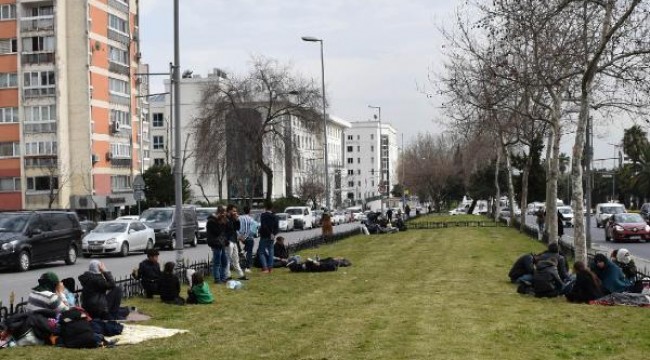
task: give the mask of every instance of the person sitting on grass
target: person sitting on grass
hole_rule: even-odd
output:
[[[163,271],[159,280],[158,281],[158,291],[160,295],[161,301],[169,304],[184,305],[186,300],[179,296],[180,292],[180,281],[174,273],[175,264],[172,262],[165,263]]]
[[[553,257],[556,261],[558,273],[563,282],[571,281],[571,277],[569,273],[566,259],[559,249],[559,246],[557,242],[553,242],[548,245],[547,251],[544,252],[538,255],[538,261],[546,260]]]
[[[214,302],[214,298],[207,283],[204,279],[201,273],[195,271],[191,276],[191,286],[188,291],[188,295],[187,304],[210,304]]]
[[[593,262],[590,267],[593,272],[597,275],[601,282],[606,294],[612,293],[629,292],[632,288],[632,282],[626,278],[622,270],[603,254],[595,254]]]
[[[536,297],[556,297],[560,294],[565,285],[558,273],[557,262],[556,258],[549,258],[547,259],[538,261],[532,282],[534,291]]]
[[[45,272],[38,280],[38,286],[32,289],[29,295],[27,304],[26,311],[51,310],[55,311],[57,315],[69,309],[64,297],[64,286],[59,280],[58,276],[53,272]]]
[[[138,269],[134,271],[132,275],[135,279],[139,279],[144,290],[146,298],[153,298],[153,294],[158,294],[157,284],[161,275],[160,266],[158,262],[159,253],[157,249],[152,249],[147,252],[147,259],[141,262]]]
[[[103,262],[94,259],[89,262],[89,270],[78,277],[82,288],[81,300],[83,307],[91,317],[104,320],[117,320],[118,316],[118,312],[121,304],[122,292],[121,288],[117,286],[112,274],[106,268]]]
[[[635,282],[637,279],[637,269],[634,261],[631,254],[628,249],[621,248],[612,252],[611,258],[612,262],[620,268],[623,272],[626,278],[632,282]]]
[[[523,255],[516,260],[509,272],[509,276],[512,283],[524,283],[528,285],[532,284],[532,281],[535,269],[535,264],[537,260],[537,256],[533,253],[529,253]]]
[[[286,267],[289,258],[289,254],[287,246],[286,246],[284,237],[278,236],[274,245],[274,262],[273,267]]]
[[[588,303],[593,300],[595,300],[603,296],[600,279],[591,271],[587,267],[581,260],[574,263],[573,269],[576,279],[570,291],[565,294],[566,297],[569,302],[580,303]]]

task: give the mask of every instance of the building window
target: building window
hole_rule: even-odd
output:
[[[0,108],[0,123],[17,123],[18,121],[18,108],[16,107],[7,107],[5,108]]]
[[[0,39],[0,55],[7,54],[13,54],[17,53],[17,39]]]
[[[4,5],[0,5],[0,21],[5,20],[11,20],[16,19],[16,5],[14,4],[2,4]]]
[[[129,58],[128,53],[126,50],[122,50],[111,46],[109,46],[109,61],[127,66],[128,66],[129,62]]]
[[[361,187],[361,181],[358,181],[358,186]]]
[[[129,83],[126,81],[121,80],[112,78],[109,78],[109,91],[112,95],[116,95],[124,97],[129,97]]]
[[[17,74],[15,73],[0,73],[0,88],[8,88],[17,87]]]
[[[357,140],[360,140],[360,135],[357,135]]]
[[[16,157],[20,156],[20,143],[16,142],[0,142],[0,158],[3,157]]]
[[[347,138],[347,140],[351,141],[352,139],[353,141],[353,135],[348,135]]]
[[[125,35],[129,33],[127,21],[116,16],[112,14],[109,14],[109,19],[108,28],[115,31],[125,34]]]
[[[25,143],[25,155],[28,156],[51,155],[57,155],[57,141],[42,141],[40,142],[33,142]]]
[[[0,192],[9,192],[20,191],[21,189],[21,179],[17,177],[2,177],[4,178],[0,178]]]
[[[371,157],[371,164],[374,164],[375,160],[375,158],[373,157]]]
[[[347,146],[347,152],[353,152],[353,146]]]
[[[22,39],[22,49],[23,53],[44,52],[53,52],[55,49],[55,38],[52,36],[38,36],[34,37],[27,37]]]
[[[371,186],[374,187],[375,186],[375,182],[373,179],[371,182]]]
[[[361,162],[361,158],[357,158],[358,161],[357,162],[359,165]]]
[[[353,158],[347,158],[347,163],[349,164],[353,164],[354,162],[353,163]]]
[[[156,150],[160,150],[164,149],[164,137],[162,136],[153,136],[153,149]]]
[[[359,168],[357,171],[357,175],[361,175],[361,171]]]
[[[36,191],[48,191],[51,189],[58,189],[58,177],[54,176],[53,177],[47,176],[38,176],[36,177],[27,177],[27,190]]]
[[[25,117],[23,131],[26,133],[55,132],[56,130],[56,105],[43,105],[41,106],[29,106],[25,107]]]
[[[374,140],[374,134],[370,134],[370,139],[373,140]]]
[[[348,171],[348,175],[350,176],[354,175],[354,170],[349,169]]]
[[[28,72],[24,73],[24,91],[25,97],[51,96],[55,94],[56,89],[55,86],[56,84],[54,71],[35,71],[33,72]]]
[[[112,143],[110,146],[113,159],[114,158],[124,158],[128,159],[131,158],[131,145],[127,143]]]
[[[125,126],[129,128],[131,127],[131,117],[129,112],[128,112],[117,110],[112,109],[111,111],[110,109],[110,119],[112,123],[118,122],[121,126]]]
[[[111,176],[111,188],[113,192],[120,191],[130,191],[132,190],[131,185],[131,177],[127,175],[118,175],[114,176]]]
[[[354,187],[354,181],[349,181],[348,184],[349,187]]]
[[[374,145],[371,145],[370,149],[371,147],[371,152],[374,152]]]
[[[361,146],[357,146],[357,152],[361,152],[360,147]]]
[[[162,127],[164,126],[164,122],[163,113],[153,113],[153,119],[152,126],[155,127]]]
[[[161,166],[165,164],[165,160],[160,158],[156,158],[155,160],[154,158],[154,166]]]

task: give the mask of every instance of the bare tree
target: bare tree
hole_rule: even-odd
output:
[[[63,165],[61,162],[53,159],[44,169],[47,178],[47,182],[48,198],[48,209],[52,209],[53,204],[59,199],[59,193],[66,185],[71,179],[71,175]]]
[[[325,195],[325,186],[321,180],[323,176],[322,169],[313,164],[310,164],[308,170],[302,180],[298,187],[298,195],[300,199],[306,202],[311,201],[315,209],[317,205],[320,200],[324,199]]]
[[[194,122],[194,128],[197,135],[196,144],[197,164],[206,173],[215,173],[212,163],[216,157],[214,152],[224,151],[224,144],[215,144],[215,139],[225,139],[230,147],[238,147],[228,149],[227,153],[246,151],[251,153],[256,165],[261,169],[266,178],[266,200],[271,201],[273,188],[273,163],[291,153],[294,149],[286,149],[286,127],[293,117],[302,119],[308,127],[317,128],[321,113],[319,109],[321,97],[318,85],[292,73],[290,67],[269,59],[257,58],[252,60],[252,67],[247,75],[240,77],[232,76],[213,81],[205,87],[201,101],[202,113]],[[234,144],[228,141],[236,134],[246,141],[242,144]]]

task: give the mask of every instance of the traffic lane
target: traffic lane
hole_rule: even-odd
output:
[[[592,246],[597,249],[608,252],[610,252],[615,249],[626,248],[631,252],[633,256],[646,261],[650,260],[650,243],[641,242],[643,243],[634,242],[618,243],[605,241],[605,232],[604,228],[598,228],[596,225],[595,219],[592,215],[591,224],[591,230]],[[565,227],[564,230],[565,237],[573,239],[574,233],[574,229],[571,227]],[[526,223],[532,226],[536,226],[535,216],[531,215],[526,215]]]
[[[12,291],[14,291],[18,299],[22,296],[26,297],[31,289],[37,285],[37,280],[44,272],[51,271],[56,273],[60,279],[71,277],[77,281],[77,277],[88,270],[90,260],[98,259],[105,263],[107,270],[112,272],[116,279],[130,275],[132,271],[146,256],[142,253],[134,253],[126,257],[116,257],[112,256],[96,257],[88,259],[79,256],[75,264],[68,266],[61,261],[43,265],[38,265],[25,272],[13,272],[9,269],[0,269],[0,301],[7,302]],[[183,256],[190,261],[205,260],[212,257],[212,250],[205,244],[200,244],[195,248],[185,245]],[[301,240],[320,235],[323,230],[319,228],[307,230],[280,233],[279,236],[284,236],[287,245]],[[161,265],[169,261],[175,262],[176,256],[176,251],[160,251],[159,261]],[[358,223],[337,225],[333,228],[335,233],[347,231],[359,227]],[[259,240],[255,240],[255,251]]]

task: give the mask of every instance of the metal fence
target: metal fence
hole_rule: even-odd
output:
[[[347,238],[361,233],[361,229],[357,228],[348,231],[337,233],[327,237],[320,236],[316,236],[298,241],[287,246],[289,253],[293,253],[308,249],[316,248],[322,245],[331,244]],[[205,275],[211,275],[212,271],[212,262],[210,256],[204,260],[186,261],[175,269],[175,273],[179,278],[182,284],[188,284],[188,280],[185,275],[188,269],[192,269]],[[139,296],[144,294],[140,281],[129,275],[121,277],[115,279],[117,286],[121,287],[123,299]],[[9,301],[9,305],[5,305],[0,300],[0,320],[4,321],[8,317],[14,314],[24,312],[28,301],[22,296],[17,303],[15,294],[11,293]],[[82,289],[76,289],[74,292],[78,301]]]

